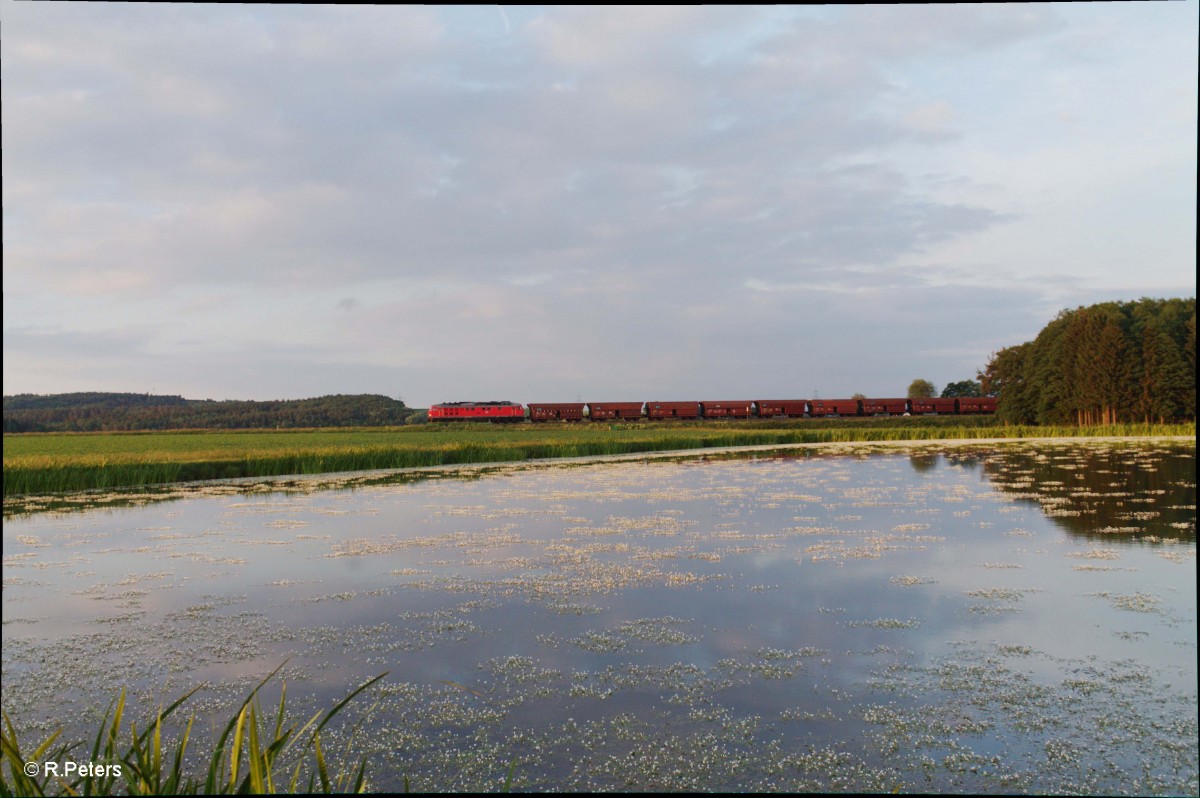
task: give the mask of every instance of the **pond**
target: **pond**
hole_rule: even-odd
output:
[[[282,663],[289,707],[308,717],[383,671],[389,675],[358,697],[330,738],[367,757],[371,789],[458,790],[523,790],[880,791],[1197,794],[1196,465],[1194,444],[924,445],[905,450],[863,446],[839,452],[493,469],[464,476],[325,489],[199,489],[140,506],[9,514],[3,529],[3,708],[30,742],[61,726],[72,740],[92,736],[109,701],[126,686],[141,718],[199,683],[209,685],[188,702],[200,739],[224,723],[250,688]]]

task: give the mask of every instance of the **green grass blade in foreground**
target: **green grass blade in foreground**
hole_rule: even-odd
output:
[[[119,777],[112,769],[104,769],[101,775],[88,775],[55,784],[48,775],[39,779],[28,776],[23,768],[30,761],[63,761],[76,745],[55,745],[62,731],[53,732],[30,755],[23,752],[16,727],[4,713],[0,775],[0,796],[77,795],[111,795],[121,791],[134,795],[198,794],[272,794],[287,786],[294,792],[306,767],[309,772],[309,792],[315,787],[318,775],[324,792],[349,786],[360,792],[366,783],[366,757],[350,769],[340,768],[331,771],[320,742],[320,731],[355,698],[388,674],[380,674],[355,689],[324,715],[318,711],[299,731],[286,723],[286,686],[282,687],[275,727],[265,726],[258,697],[263,687],[280,672],[281,664],[252,690],[226,725],[210,756],[204,782],[187,775],[185,759],[195,717],[189,718],[177,744],[168,770],[163,752],[163,722],[201,687],[197,687],[158,712],[141,731],[132,721],[129,726],[130,744],[123,754],[118,753],[121,724],[125,709],[125,689],[111,704],[103,717],[92,748],[92,763],[121,765]],[[294,773],[286,783],[275,774],[283,755],[307,732],[307,745],[298,752]],[[347,742],[347,753],[360,726],[354,726]],[[226,757],[229,761],[228,778],[224,778]],[[311,760],[305,762],[311,748]]]

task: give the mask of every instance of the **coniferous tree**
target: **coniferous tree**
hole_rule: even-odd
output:
[[[1146,422],[1155,421],[1164,423],[1186,414],[1190,392],[1194,396],[1194,381],[1190,375],[1186,357],[1173,339],[1156,324],[1147,324],[1143,330],[1141,351],[1142,357],[1141,393],[1138,398],[1137,411]]]
[[[1115,424],[1118,420],[1118,410],[1123,403],[1122,398],[1128,364],[1125,334],[1115,320],[1110,318],[1103,323],[1098,335],[1097,354],[1094,360],[1094,370],[1091,376],[1097,387],[1098,405],[1094,423]]]
[[[1071,317],[1065,312],[1047,326],[1033,341],[1027,364],[1026,379],[1031,389],[1030,396],[1033,401],[1034,419],[1039,424],[1059,424],[1073,422],[1079,402],[1077,397],[1073,397],[1068,372],[1070,359],[1067,347],[1067,332],[1071,323]]]

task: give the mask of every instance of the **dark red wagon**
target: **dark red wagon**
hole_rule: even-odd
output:
[[[529,417],[532,422],[559,421],[583,421],[584,403],[529,403]]]
[[[982,414],[995,413],[997,409],[997,399],[994,397],[961,397],[958,399],[959,407],[959,413],[964,414]]]
[[[617,420],[631,420],[636,421],[641,420],[644,402],[610,402],[588,403],[590,417],[592,421]]]
[[[654,420],[677,419],[695,419],[699,417],[699,401],[689,402],[647,402],[647,418]]]
[[[809,401],[810,415],[814,417],[835,416],[856,416],[860,414],[861,409],[859,400],[849,399],[819,400],[815,399]]]
[[[862,402],[862,415],[902,415],[909,412],[908,400],[903,398],[871,399],[863,398]]]
[[[701,414],[705,419],[720,418],[747,418],[751,417],[752,402],[748,400],[734,400],[730,401],[706,401],[700,403]]]
[[[756,400],[757,413],[760,418],[785,417],[795,418],[802,417],[807,413],[808,400]]]
[[[954,414],[958,412],[957,406],[955,398],[915,398],[911,400],[911,413],[916,414]]]

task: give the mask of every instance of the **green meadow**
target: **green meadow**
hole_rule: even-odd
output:
[[[698,448],[803,443],[988,438],[1195,435],[1195,425],[1021,426],[998,426],[991,417],[894,417],[890,418],[771,421],[716,421],[622,424],[452,424],[386,428],[118,433],[55,433],[5,434],[4,439],[4,496],[132,487],[201,480],[306,474],[694,449]]]

